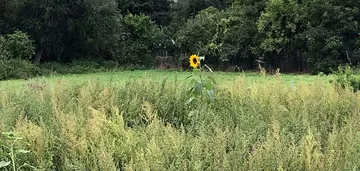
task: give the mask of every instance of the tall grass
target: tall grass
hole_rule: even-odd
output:
[[[53,87],[45,83],[36,82],[16,92],[0,92],[0,131],[13,131],[21,134],[25,138],[17,146],[32,150],[30,154],[19,157],[20,162],[28,162],[42,170],[178,170],[358,170],[360,161],[360,95],[350,90],[337,88],[321,81],[290,86],[279,79],[263,83],[254,83],[248,84],[246,78],[242,77],[233,82],[216,87],[217,98],[213,103],[190,107],[183,104],[187,101],[186,85],[179,81],[157,82],[147,79],[134,80],[124,84],[114,84],[106,85],[93,81],[79,85],[62,82]],[[0,160],[6,157],[0,156]]]

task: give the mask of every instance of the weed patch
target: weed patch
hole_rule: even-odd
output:
[[[246,77],[241,77],[230,83],[215,85],[216,95],[212,103],[205,103],[196,109],[184,104],[189,98],[187,92],[190,88],[186,83],[174,81],[163,83],[146,78],[131,80],[123,84],[102,84],[97,80],[75,85],[64,81],[50,87],[47,82],[35,82],[17,91],[0,91],[0,131],[13,131],[24,137],[17,147],[31,151],[28,155],[22,156],[19,160],[30,164],[41,170],[257,170],[261,169],[268,170],[357,170],[360,157],[359,147],[360,141],[359,127],[360,95],[349,89],[339,89],[335,86],[323,82],[301,83],[290,86],[280,79],[273,79],[265,83],[261,81],[249,83]],[[0,159],[5,159],[6,155],[0,151]]]

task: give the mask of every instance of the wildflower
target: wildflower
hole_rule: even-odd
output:
[[[254,154],[255,152],[255,147],[253,146],[252,145],[249,151],[250,154]]]
[[[194,54],[195,55],[191,55],[189,59],[190,65],[191,67],[196,68],[200,65],[200,60],[199,56]]]

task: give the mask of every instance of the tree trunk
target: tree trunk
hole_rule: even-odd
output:
[[[300,67],[299,65],[299,67],[301,71],[302,72],[306,72],[306,67],[305,62],[303,56],[300,51],[301,50],[297,50],[297,55],[299,62]]]
[[[44,49],[42,48],[41,48],[37,51],[35,61],[34,62],[35,64],[39,64],[43,54]]]

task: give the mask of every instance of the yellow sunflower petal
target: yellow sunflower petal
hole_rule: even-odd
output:
[[[194,54],[195,55],[191,55],[189,59],[190,66],[193,68],[197,68],[200,64],[200,60],[199,56],[198,56]]]

